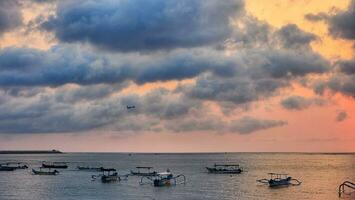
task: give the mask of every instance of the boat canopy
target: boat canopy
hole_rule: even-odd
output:
[[[158,176],[163,176],[172,175],[172,173],[170,172],[160,172],[156,174],[160,175]]]

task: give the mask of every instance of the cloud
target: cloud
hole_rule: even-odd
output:
[[[317,94],[323,94],[326,90],[327,89],[335,93],[341,93],[341,94],[355,98],[355,75],[354,75],[334,74],[336,75],[331,76],[329,80],[321,81],[317,82],[314,86],[314,89]]]
[[[333,36],[337,38],[341,38],[345,39],[354,40],[355,38],[355,1],[353,0],[350,3],[348,8],[344,11],[338,11],[333,14],[320,13],[316,14],[308,14],[304,17],[311,21],[319,21],[323,20],[327,22],[328,26],[329,33]]]
[[[329,63],[317,54],[307,53],[302,54],[288,51],[274,51],[276,50],[262,51],[252,50],[251,52],[247,51],[246,56],[236,60],[240,60],[236,66],[236,73],[230,77],[221,77],[211,74],[203,75],[199,75],[195,83],[188,85],[182,89],[187,96],[198,99],[207,100],[211,100],[219,102],[231,102],[235,104],[243,104],[252,102],[270,97],[276,95],[279,89],[289,86],[291,81],[298,77],[302,77],[308,74],[320,74],[326,72],[329,68]]]
[[[14,29],[18,27],[22,24],[22,16],[21,12],[20,7],[17,1],[7,0],[1,0],[0,3],[0,36],[4,33]]]
[[[303,47],[305,46],[309,48],[309,43],[317,39],[317,36],[311,33],[305,32],[298,28],[298,26],[294,24],[289,24],[279,28],[281,29],[276,32],[276,34],[280,40],[283,44],[285,48],[298,48]]]
[[[174,120],[187,115],[191,109],[198,110],[200,106],[199,102],[187,99],[180,95],[164,89],[158,89],[151,91],[144,95],[127,95],[117,94],[114,96],[108,96],[106,92],[98,91],[105,86],[98,87],[97,90],[93,90],[88,94],[82,91],[88,91],[88,87],[84,86],[73,89],[63,88],[48,88],[32,96],[10,96],[5,93],[0,93],[0,97],[5,99],[0,105],[0,133],[13,133],[17,134],[36,133],[55,133],[80,132],[108,128],[115,131],[147,131],[151,130],[157,126],[163,126],[165,121]],[[135,105],[137,109],[129,110],[125,109],[127,105]]]
[[[355,75],[355,59],[351,59],[353,60],[342,60],[337,62],[337,64],[339,71],[345,74],[351,75]]]
[[[114,51],[124,52],[137,51],[149,51],[154,50],[197,47],[216,44],[223,41],[228,38],[232,31],[230,24],[230,19],[242,13],[244,8],[243,1],[237,0],[228,0],[224,1],[212,0],[205,1],[201,0],[149,0],[145,1],[133,0],[125,0],[119,1],[107,0],[98,2],[85,0],[78,1],[61,1],[57,7],[56,14],[42,24],[42,28],[55,34],[56,38],[62,42],[76,42],[89,43],[99,48]]]
[[[344,111],[341,111],[337,114],[336,119],[337,122],[341,122],[347,119],[348,118],[348,114]]]
[[[326,13],[322,12],[321,13],[315,14],[310,13],[305,15],[305,19],[306,19],[313,22],[318,22],[323,20],[327,20],[329,17],[330,16]]]
[[[60,43],[47,50],[16,47],[0,49],[0,133],[60,133],[110,130],[120,132],[144,132],[149,131],[182,132],[207,131],[216,132],[233,132],[245,134],[264,129],[286,125],[287,122],[280,120],[268,120],[245,117],[236,120],[229,115],[206,112],[206,102],[222,106],[221,110],[234,109],[278,95],[281,89],[288,87],[295,81],[310,75],[328,73],[330,68],[329,62],[310,48],[310,43],[318,38],[314,35],[303,31],[295,25],[290,24],[278,29],[249,16],[243,16],[243,3],[238,0],[219,1],[215,0],[205,1],[198,0],[188,1],[167,0],[147,1],[129,0],[117,1],[106,0],[102,2],[82,0],[78,1],[58,1],[58,6],[55,14],[42,24],[42,28],[53,32]],[[174,90],[155,89],[140,95],[121,90],[131,84],[141,84],[184,79],[194,79],[187,83],[180,82],[179,87]],[[229,20],[237,15],[244,27],[232,27]],[[135,109],[127,110],[126,105],[135,105]],[[89,43],[96,48],[81,43]]]
[[[330,17],[329,22],[328,20],[329,26],[329,30],[330,32],[333,36],[342,38],[347,39],[355,39],[355,1],[353,0],[352,0],[348,8],[348,10],[339,12],[335,15]]]
[[[237,63],[231,59],[226,57],[221,53],[215,52],[202,51],[196,54],[190,51],[174,52],[170,54],[139,56],[125,54],[125,55],[111,57],[103,55],[99,55],[92,52],[83,50],[78,47],[58,45],[47,51],[27,48],[7,48],[0,50],[0,86],[58,86],[70,83],[82,85],[86,85],[106,83],[107,84],[122,83],[127,80],[132,80],[137,83],[141,84],[149,82],[176,80],[180,80],[188,78],[192,78],[206,71],[210,71],[219,75],[233,75]]]
[[[244,54],[233,54],[229,56],[217,50],[209,49],[179,50],[161,54],[151,54],[139,56],[135,54],[123,54],[112,56],[104,55],[86,50],[76,46],[57,45],[46,51],[27,48],[7,48],[0,50],[0,86],[4,87],[15,86],[58,86],[73,83],[82,85],[123,83],[130,80],[140,84],[159,81],[180,80],[196,77],[204,73],[209,72],[219,77],[241,77],[237,74],[251,76],[253,79],[284,78],[288,79],[293,77],[304,76],[311,73],[325,73],[329,68],[329,63],[319,55],[311,52],[297,53],[291,51],[283,50],[276,51],[274,50],[246,50]]]
[[[300,96],[290,96],[280,102],[283,107],[284,108],[290,110],[303,110],[311,106],[312,105],[318,105],[320,106],[325,104],[325,102],[323,99],[317,98],[307,98]]]
[[[244,117],[240,119],[232,122],[231,123],[231,130],[239,132],[241,134],[250,134],[250,133],[266,129],[282,126],[286,125],[287,123],[286,121],[276,120],[263,120],[250,117]]]

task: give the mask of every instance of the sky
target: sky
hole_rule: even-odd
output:
[[[355,152],[355,0],[244,0],[97,0],[0,0],[0,150],[31,149],[57,149],[68,152]],[[135,106],[129,110],[126,106]]]

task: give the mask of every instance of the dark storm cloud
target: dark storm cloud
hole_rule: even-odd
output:
[[[279,89],[287,87],[294,78],[302,77],[308,74],[319,74],[327,72],[329,68],[329,63],[320,56],[311,52],[305,53],[297,53],[286,51],[261,51],[251,50],[246,53],[247,56],[242,58],[236,65],[238,70],[233,77],[221,77],[214,75],[202,75],[197,78],[196,83],[190,85],[182,88],[183,92],[188,96],[192,98],[217,101],[218,102],[231,102],[235,104],[243,104],[248,103],[276,95]]]
[[[291,96],[284,99],[281,102],[282,107],[289,110],[302,110],[307,108],[311,106],[312,105],[318,105],[320,106],[325,104],[325,101],[321,99],[317,98],[307,98],[300,96]]]
[[[118,57],[122,59],[113,59],[103,55],[96,55],[91,52],[85,51],[75,47],[60,46],[56,46],[47,51],[25,48],[7,48],[0,50],[0,86],[4,87],[11,86],[58,86],[70,83],[85,85],[105,83],[107,84],[122,83],[127,80],[132,80],[139,84],[158,81],[179,80],[195,77],[204,72],[209,71],[219,76],[233,76],[237,71],[238,62],[218,52],[200,51],[196,53],[190,51],[174,52],[170,54],[159,56],[149,56],[136,57],[129,55]]]
[[[22,24],[22,16],[21,12],[20,7],[17,1],[13,0],[1,0],[0,3],[0,36],[4,33],[8,31],[12,30],[18,27]]]
[[[130,74],[130,69],[123,67],[115,70],[112,66],[105,66],[107,60],[86,52],[82,52],[77,49],[73,49],[57,46],[47,51],[43,51],[34,49],[22,48],[5,48],[0,51],[0,86],[36,86],[40,85],[45,86],[56,86],[71,83],[85,84],[106,83],[121,82]]]
[[[214,0],[202,1],[204,0],[149,0],[145,1],[135,0],[129,0],[115,1],[111,0],[99,1],[77,0],[79,1],[61,1],[58,6],[55,14],[42,24],[42,28],[49,31],[53,31],[56,37],[63,42],[87,42],[97,47],[109,50],[125,52],[134,51],[144,51],[164,49],[172,49],[180,47],[192,47],[209,45],[224,41],[231,33],[230,19],[243,11],[244,6],[242,1],[238,0],[228,0],[224,1]]]
[[[286,125],[287,123],[286,121],[278,120],[270,120],[258,119],[250,117],[244,117],[242,118],[231,122],[231,131],[236,131],[240,133],[241,134],[250,134],[250,133],[266,129],[282,126]]]
[[[354,40],[355,38],[355,1],[353,0],[350,3],[349,7],[344,11],[339,11],[334,14],[319,13],[317,14],[308,14],[304,17],[307,19],[314,22],[323,20],[327,22],[329,27],[328,27],[330,34],[334,36],[335,37],[346,39]]]

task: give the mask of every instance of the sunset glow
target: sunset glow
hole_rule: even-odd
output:
[[[101,4],[88,0],[69,1],[3,0],[0,4],[0,150],[23,149],[58,149],[70,152],[262,152],[355,152],[355,146],[355,0],[277,0],[263,1],[257,0],[193,1],[170,1],[106,0]],[[135,106],[130,110],[127,106]]]

